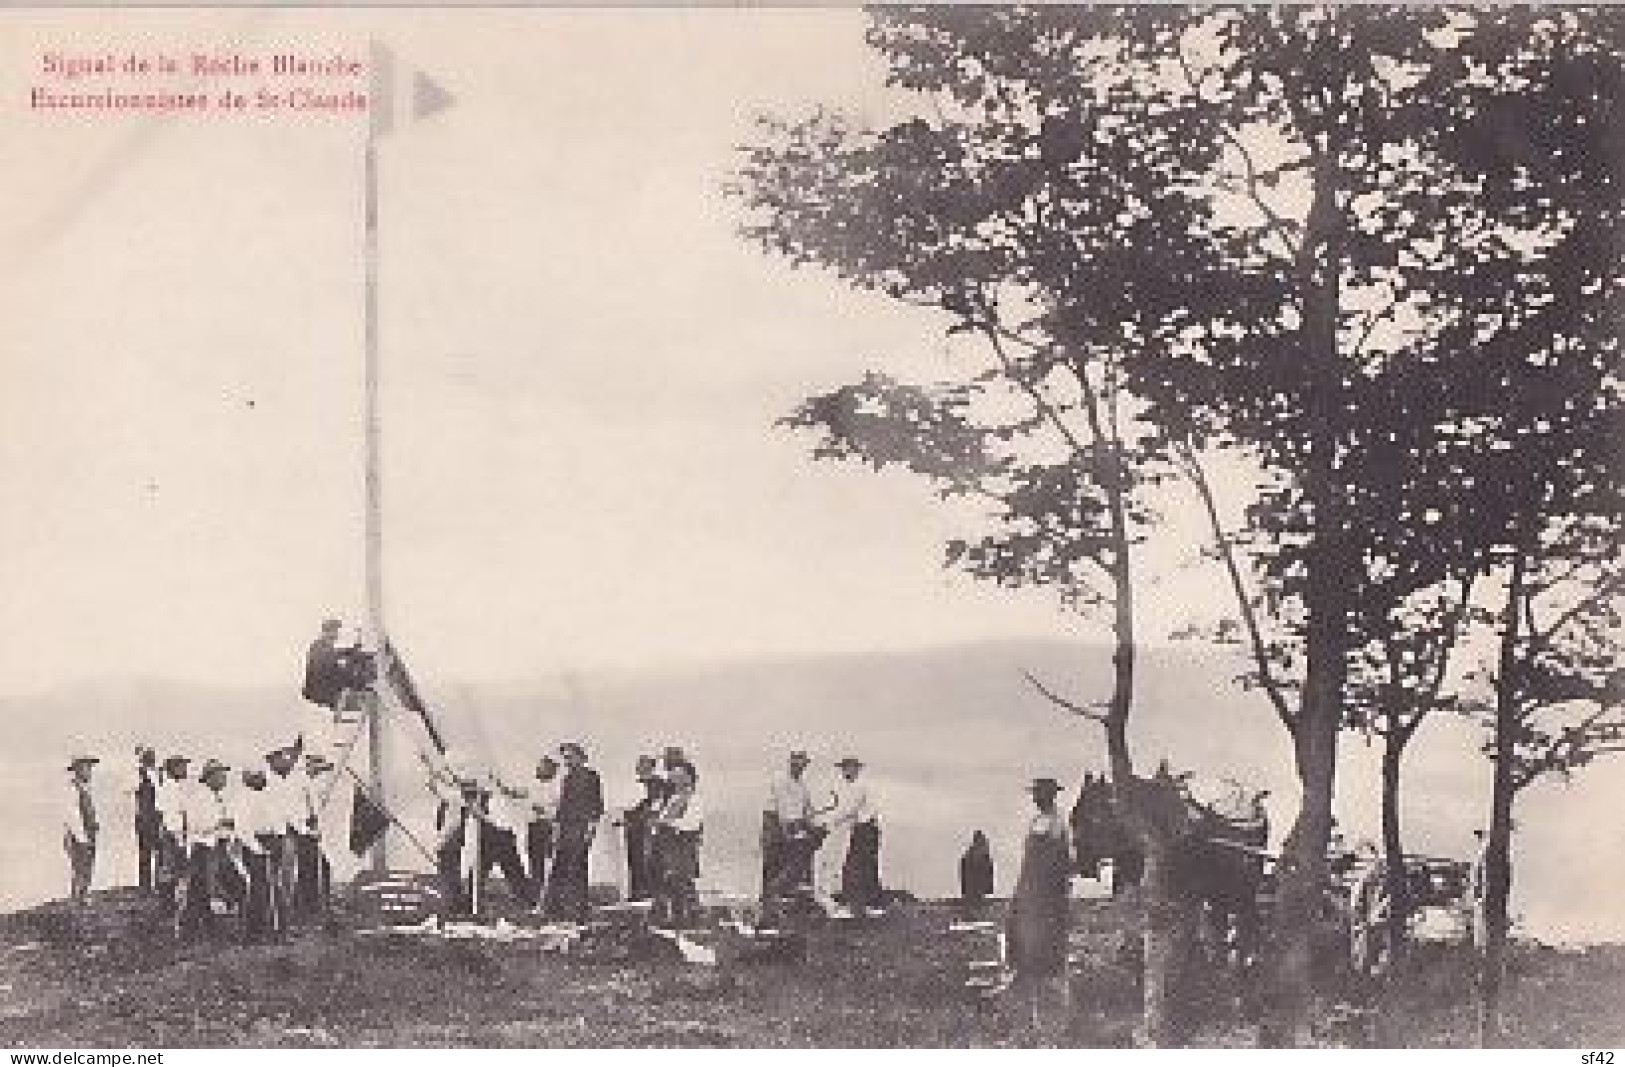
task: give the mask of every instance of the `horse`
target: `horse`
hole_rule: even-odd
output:
[[[1202,912],[1204,939],[1212,955],[1237,968],[1252,963],[1260,942],[1259,894],[1267,878],[1269,822],[1263,804],[1267,791],[1247,791],[1238,785],[1223,812],[1194,798],[1180,778],[1184,818],[1171,847],[1171,879],[1176,895]],[[1111,784],[1105,778],[1086,773],[1069,817],[1076,865],[1081,874],[1097,878],[1103,861],[1111,860],[1113,897],[1144,879],[1145,853],[1119,812]]]

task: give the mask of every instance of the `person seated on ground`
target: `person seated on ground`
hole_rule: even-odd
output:
[[[678,929],[692,928],[700,922],[700,909],[696,884],[700,871],[700,852],[705,814],[703,800],[697,792],[697,772],[688,761],[678,760],[668,770],[671,792],[664,802],[655,823],[655,845],[659,874],[653,919],[656,924]]]
[[[961,894],[960,899],[962,910],[968,915],[980,914],[994,889],[994,870],[989,841],[984,831],[978,830],[973,832],[969,845],[961,857],[959,868]]]

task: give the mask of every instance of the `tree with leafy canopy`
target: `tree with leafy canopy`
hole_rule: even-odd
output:
[[[1324,885],[1337,752],[1362,611],[1372,611],[1363,564],[1373,552],[1405,541],[1389,532],[1435,525],[1452,537],[1456,512],[1428,503],[1427,487],[1456,455],[1457,401],[1474,411],[1478,344],[1461,345],[1463,300],[1508,300],[1518,276],[1462,266],[1507,263],[1522,228],[1519,197],[1484,203],[1484,185],[1452,154],[1489,95],[1506,95],[1512,68],[1548,65],[1555,45],[1485,13],[1407,8],[1078,9],[934,8],[877,10],[868,39],[889,60],[891,82],[930,101],[934,114],[873,133],[826,115],[766,126],[743,171],[753,239],[797,262],[831,266],[851,282],[944,310],[957,330],[1006,346],[995,373],[1029,397],[1038,420],[1063,384],[1086,422],[1091,389],[1133,397],[1135,425],[1156,428],[1139,447],[1153,464],[1185,444],[1244,447],[1276,481],[1254,512],[1266,578],[1302,649],[1301,688],[1276,708],[1292,737],[1302,800],[1282,856],[1274,946],[1277,1022],[1268,1037],[1303,1036],[1311,990],[1310,940]],[[971,559],[1051,566],[1081,545],[1098,554],[1098,518],[1112,519],[1110,482],[1129,467],[1105,436],[1106,447],[1044,494],[1052,529],[1025,518]],[[1125,563],[1107,565],[1114,592],[1133,591]],[[1133,664],[1120,658],[1111,716]],[[1056,489],[1107,504],[1078,509]],[[947,400],[969,412],[974,400],[962,387]],[[1116,596],[1114,610],[1132,617],[1132,598]],[[1514,327],[1499,321],[1486,327],[1497,338]],[[1014,425],[991,436],[1013,442]]]
[[[1124,390],[1120,353],[1132,338],[1160,332],[1177,290],[1147,281],[1206,225],[1207,201],[1170,181],[1178,161],[1160,137],[1142,138],[1142,125],[1121,121],[1111,134],[1089,138],[1064,119],[1035,115],[1030,100],[967,112],[973,101],[931,94],[934,115],[871,133],[824,113],[797,122],[766,121],[742,168],[738,190],[750,213],[746,235],[795,262],[831,268],[849,283],[938,311],[946,333],[980,343],[983,359],[952,381],[907,385],[880,373],[804,402],[786,422],[819,435],[815,455],[904,468],[933,480],[945,496],[969,496],[987,505],[991,532],[948,545],[948,561],[992,582],[1055,588],[1070,605],[1109,615],[1114,638],[1112,692],[1101,705],[1074,701],[1029,678],[1048,699],[1102,726],[1117,803],[1147,850],[1146,1034],[1159,1045],[1175,1037],[1170,988],[1188,916],[1167,889],[1167,847],[1184,829],[1184,811],[1171,776],[1136,777],[1128,736],[1136,663],[1133,551],[1151,517],[1143,491],[1168,475],[1165,451]],[[1083,250],[1108,241],[1121,243],[1111,272],[1122,294],[1103,308],[1078,302],[1071,295],[1099,279],[1103,264],[1085,262]],[[1163,196],[1143,203],[1130,182],[1115,187],[1108,176],[1128,173],[1128,162],[1170,169]]]

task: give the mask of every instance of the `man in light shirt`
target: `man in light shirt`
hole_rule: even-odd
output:
[[[848,756],[836,763],[842,775],[834,784],[829,802],[817,816],[817,824],[828,832],[818,852],[815,874],[815,898],[831,918],[851,918],[853,912],[836,899],[841,892],[844,874],[855,831],[859,826],[878,826],[878,818],[867,784],[859,779],[864,763],[855,757]]]
[[[786,773],[775,780],[770,787],[762,815],[761,841],[762,859],[762,902],[770,905],[811,887],[811,857],[816,847],[813,822],[815,813],[809,788],[804,776],[811,759],[804,750],[790,752]]]
[[[510,895],[516,903],[534,906],[532,879],[528,875],[519,852],[520,836],[528,833],[530,810],[528,791],[510,786],[494,772],[489,775],[488,789],[490,794],[489,815],[481,848],[481,868],[478,876],[484,879],[493,866],[500,868],[507,883]]]
[[[100,761],[97,757],[83,754],[74,757],[68,765],[72,790],[63,818],[63,841],[70,865],[70,898],[74,904],[82,905],[87,902],[94,869],[99,822],[90,785],[92,767]]]
[[[205,762],[199,774],[198,783],[183,791],[181,805],[187,831],[187,863],[183,899],[177,917],[177,932],[183,937],[191,937],[212,924],[214,900],[234,900],[241,887],[238,878],[239,872],[221,847],[235,835],[235,819],[224,790],[230,767],[211,758]]]
[[[276,936],[283,931],[283,908],[277,873],[286,837],[285,814],[276,806],[276,798],[268,789],[268,776],[262,768],[245,768],[242,773],[243,788],[238,799],[238,824],[236,830],[248,876],[248,884],[243,916],[244,939],[251,942]]]

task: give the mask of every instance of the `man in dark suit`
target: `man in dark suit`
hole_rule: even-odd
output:
[[[302,693],[306,700],[321,706],[335,708],[348,680],[343,655],[337,644],[341,623],[336,619],[327,619],[322,623],[320,635],[311,643],[307,652],[305,676]]]
[[[550,916],[576,922],[585,922],[588,913],[589,855],[599,821],[606,812],[599,774],[587,765],[587,753],[580,744],[569,742],[558,746],[565,769],[560,789],[553,863],[548,882],[546,910]]]
[[[156,753],[150,746],[138,749],[138,783],[135,789],[135,833],[137,845],[138,873],[138,884],[143,893],[155,892],[157,881],[156,876],[162,826],[157,804],[158,771]]]

